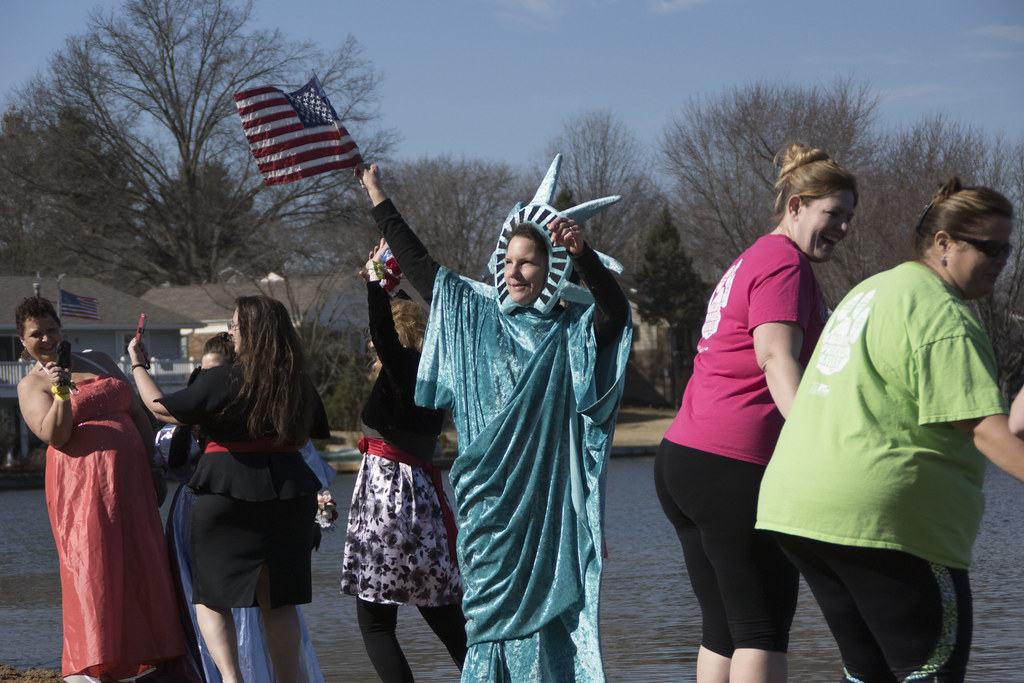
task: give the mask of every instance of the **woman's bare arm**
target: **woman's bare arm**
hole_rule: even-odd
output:
[[[754,350],[758,365],[764,373],[770,394],[783,417],[787,417],[803,374],[803,368],[798,360],[803,341],[803,330],[798,324],[789,322],[768,322],[755,327],[753,333]]]
[[[977,449],[997,466],[1020,481],[1024,481],[1024,441],[1011,431],[1007,414],[995,414],[976,420],[954,422],[953,426],[971,436]]]
[[[44,442],[58,448],[64,445],[71,437],[73,426],[73,417],[71,401],[59,398],[51,392],[51,387],[56,386],[61,379],[70,380],[70,373],[51,362],[42,373],[34,371],[20,381],[17,388],[20,409],[26,424],[33,433]]]

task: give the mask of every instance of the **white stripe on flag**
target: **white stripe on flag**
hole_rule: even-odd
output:
[[[347,154],[320,158],[274,171],[268,171],[263,173],[264,177],[269,178],[274,178],[299,172],[304,171],[332,163],[349,160],[353,158],[357,155],[357,149],[352,152]]]

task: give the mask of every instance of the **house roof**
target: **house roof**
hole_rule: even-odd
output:
[[[221,323],[231,319],[236,297],[262,294],[280,300],[294,318],[302,318],[306,312],[322,306],[326,298],[334,296],[350,297],[357,296],[361,306],[365,309],[365,294],[359,295],[364,289],[363,281],[356,275],[343,274],[287,277],[283,278],[272,273],[261,279],[211,284],[178,286],[166,285],[152,288],[141,296],[144,301],[165,308],[189,315],[205,324]]]
[[[238,280],[231,282],[195,285],[163,285],[149,289],[141,298],[147,303],[187,315],[205,325],[223,324],[231,319],[237,297],[263,294],[278,299],[285,305],[293,319],[300,320],[309,312],[324,307],[326,298],[339,298],[345,300],[355,309],[355,318],[365,320],[365,292],[363,280],[353,273],[283,277],[271,273],[258,280]],[[626,275],[614,274],[634,309],[638,298],[635,280]],[[405,286],[405,291],[422,305],[419,294]],[[327,317],[338,317],[338,304],[326,308],[333,309]]]
[[[0,330],[11,330],[15,328],[14,311],[23,299],[35,295],[34,287],[38,282],[40,295],[57,305],[60,288],[75,295],[97,299],[100,321],[64,314],[61,321],[63,327],[77,329],[131,329],[135,327],[142,312],[147,313],[149,329],[176,329],[196,326],[196,318],[185,311],[177,311],[149,302],[87,277],[63,276],[58,283],[56,278],[39,278],[31,276],[0,276],[0,306],[6,314],[0,317]]]

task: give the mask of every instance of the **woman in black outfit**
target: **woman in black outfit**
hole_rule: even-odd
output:
[[[300,643],[300,624],[296,605],[312,601],[310,557],[320,481],[303,460],[298,449],[309,439],[330,436],[325,411],[313,384],[304,373],[304,354],[286,309],[279,301],[261,295],[238,298],[230,329],[239,362],[206,370],[188,388],[166,397],[145,370],[142,345],[134,341],[129,346],[133,376],[146,406],[162,421],[174,424],[200,424],[209,440],[188,486],[198,495],[192,515],[194,600],[201,631],[225,683],[241,681],[236,633],[231,608],[260,605],[267,633],[267,646],[279,683],[296,681]]]
[[[377,355],[375,384],[361,415],[364,438],[359,441],[363,459],[352,495],[340,591],[357,597],[357,615],[367,653],[381,679],[387,683],[415,680],[395,634],[399,604],[415,605],[448,650],[460,671],[466,654],[465,620],[461,609],[462,585],[455,556],[455,522],[443,489],[440,471],[431,464],[445,411],[420,408],[412,402],[427,313],[408,298],[391,297],[386,290],[395,280],[385,276],[382,256],[388,251],[384,239],[370,254],[362,275],[367,281],[371,346]]]

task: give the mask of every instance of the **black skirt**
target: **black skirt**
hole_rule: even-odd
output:
[[[316,493],[281,500],[245,501],[218,494],[197,495],[191,518],[193,593],[193,602],[215,608],[250,607],[256,604],[256,587],[261,567],[266,565],[269,573],[271,608],[308,603],[312,601],[311,558],[317,502]]]

